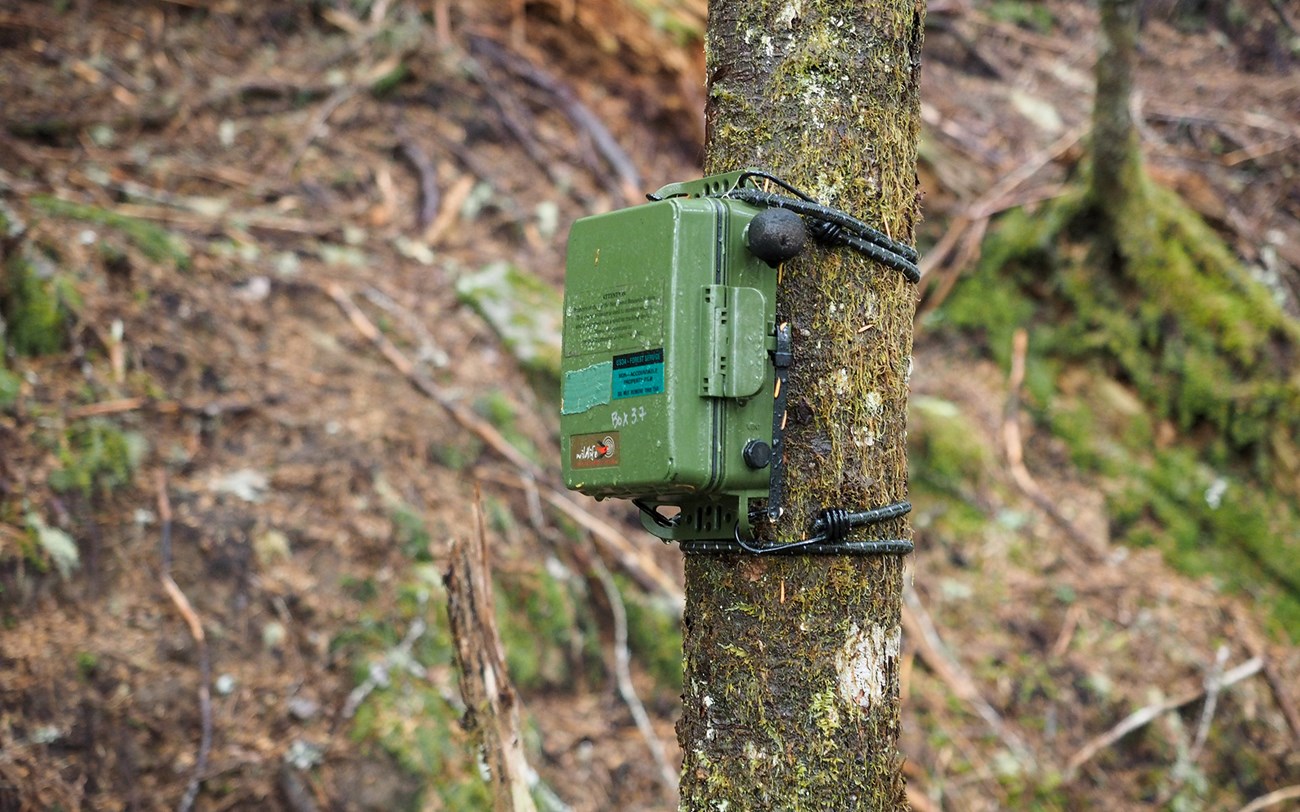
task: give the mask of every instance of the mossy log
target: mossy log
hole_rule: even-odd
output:
[[[903,565],[899,558],[694,556],[686,564],[684,712],[677,729],[684,754],[682,810],[751,809],[794,810],[907,808],[897,744],[899,709],[898,666]],[[919,121],[918,81],[924,4],[897,0],[846,3],[829,0],[734,0],[710,3],[706,50],[709,87],[706,169],[709,174],[755,165],[769,170],[825,202],[853,213],[899,240],[911,241],[918,213],[915,167]],[[906,497],[905,411],[916,291],[898,274],[845,250],[808,252],[782,269],[777,320],[790,322],[795,340],[786,435],[787,511],[776,532],[782,541],[806,537],[815,513],[826,507],[865,508]],[[860,536],[905,538],[911,533],[902,519]]]

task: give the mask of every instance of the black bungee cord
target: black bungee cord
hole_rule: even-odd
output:
[[[823,204],[784,181],[768,173],[755,170],[741,172],[735,187],[726,192],[723,196],[761,207],[786,209],[812,220],[811,230],[814,237],[830,246],[844,245],[903,274],[910,283],[917,283],[920,279],[920,270],[916,263],[920,256],[914,248],[891,237],[843,211]],[[754,187],[747,188],[742,185],[755,177],[772,182],[795,197],[774,194]]]

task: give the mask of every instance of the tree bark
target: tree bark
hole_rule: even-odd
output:
[[[1139,18],[1137,0],[1100,0],[1100,25],[1093,118],[1091,179],[1088,193],[1093,209],[1103,214],[1112,229],[1136,211],[1136,205],[1144,205],[1143,171],[1139,139],[1131,115],[1131,97]]]
[[[760,557],[700,555],[686,559],[684,709],[677,733],[684,752],[681,809],[860,810],[907,809],[897,741],[900,708],[898,674],[903,563],[899,557]],[[915,167],[919,117],[918,79],[925,4],[908,0],[715,0],[710,5],[706,50],[709,85],[706,173],[763,167],[821,200],[866,220],[900,241],[911,242],[919,213]],[[900,275],[845,249],[815,249],[784,267],[778,297],[778,320],[791,323],[795,343],[786,434],[786,514],[776,532],[785,541],[809,536],[812,519],[822,508],[874,508],[906,497],[905,412],[916,292]],[[907,538],[911,531],[902,519],[854,533],[853,538]]]

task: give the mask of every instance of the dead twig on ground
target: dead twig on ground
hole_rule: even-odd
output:
[[[323,134],[330,116],[361,89],[355,85],[345,85],[334,90],[322,103],[311,119],[281,173],[282,177],[287,178],[291,176],[294,170],[313,142]]]
[[[1074,54],[1079,47],[1077,42],[1064,38],[1047,36],[1030,31],[1015,24],[994,19],[985,13],[971,9],[965,16],[978,26],[998,32],[1009,39],[1017,41],[1029,46],[1063,56]]]
[[[1215,660],[1205,681],[1206,691],[1206,699],[1193,741],[1186,760],[1191,763],[1196,762],[1207,740],[1210,726],[1217,708],[1218,698],[1220,693],[1222,672],[1230,652],[1226,645],[1221,645],[1217,650]]]
[[[918,594],[910,585],[905,585],[903,594],[902,621],[904,630],[913,641],[922,660],[939,679],[946,684],[956,697],[969,705],[1003,743],[1011,754],[1029,771],[1035,769],[1037,761],[1033,753],[1022,739],[980,693],[973,680],[948,652]]]
[[[1080,768],[1102,751],[1114,744],[1132,732],[1148,724],[1165,713],[1176,710],[1206,697],[1211,686],[1218,692],[1260,672],[1263,668],[1263,657],[1254,657],[1244,663],[1226,672],[1211,685],[1210,679],[1198,690],[1147,706],[1131,714],[1105,733],[1089,742],[1072,757],[1067,764],[1064,773],[1065,780],[1070,781],[1078,776]]]
[[[212,215],[189,208],[182,209],[134,204],[119,204],[109,209],[115,213],[137,218],[162,222],[195,231],[200,231],[235,227],[257,232],[284,233],[299,236],[325,237],[340,230],[340,226],[336,223],[306,220],[255,212],[224,213]]]
[[[435,168],[418,142],[407,133],[399,129],[397,153],[412,169],[416,174],[419,186],[416,226],[420,233],[426,233],[438,215],[441,201],[441,196]]]
[[[508,91],[506,84],[496,81],[476,58],[466,51],[461,56],[461,66],[468,76],[481,88],[493,107],[497,110],[502,125],[509,134],[520,146],[533,163],[557,186],[563,186],[563,179],[556,170],[555,163],[533,135],[534,127],[526,122],[528,115],[517,97]]]
[[[460,678],[460,690],[466,706],[465,725],[477,742],[498,812],[532,812],[536,809],[530,793],[531,776],[535,775],[525,757],[521,732],[518,695],[509,680],[503,647],[496,625],[486,541],[486,529],[480,496],[477,492],[474,504],[475,530],[453,539],[450,565],[443,579],[448,593],[448,617]]]
[[[1281,22],[1293,36],[1300,32],[1300,24],[1292,20],[1290,15],[1285,8],[1281,0],[1268,0],[1270,6]]]
[[[1225,166],[1234,167],[1246,162],[1257,160],[1295,147],[1300,140],[1300,136],[1282,136],[1237,149],[1220,157],[1219,161]]]
[[[1051,655],[1057,658],[1062,657],[1068,650],[1084,611],[1083,605],[1075,602],[1067,611],[1062,628],[1051,650]]]
[[[1024,382],[1028,340],[1027,331],[1022,328],[1014,332],[1007,398],[1002,426],[1003,443],[1011,478],[1021,492],[1027,497],[1082,548],[1100,557],[1105,555],[1105,543],[1093,539],[1066,516],[1031,475],[1024,463],[1023,444],[1019,420],[1020,410],[1020,390]]]
[[[148,397],[138,396],[94,403],[68,409],[64,413],[64,420],[69,422],[98,416],[105,416],[145,410],[158,414],[175,414],[183,412],[212,417],[227,413],[241,413],[257,408],[254,402],[241,398],[200,403],[187,403],[183,401],[161,401]]]
[[[670,601],[679,617],[684,607],[684,595],[677,581],[664,571],[642,547],[635,544],[616,528],[576,503],[567,493],[548,485],[538,487],[539,483],[530,477],[480,469],[476,475],[485,480],[525,491],[526,495],[534,494],[558,512],[581,527],[590,534],[602,551],[617,563],[618,567],[648,592],[656,593]]]
[[[382,661],[372,662],[369,667],[366,679],[350,692],[340,713],[343,719],[351,719],[368,696],[378,688],[386,687],[391,684],[391,669],[396,668],[407,669],[415,678],[424,679],[426,675],[422,666],[415,662],[411,650],[427,630],[427,624],[423,618],[416,617],[397,646],[389,650]]]
[[[199,700],[201,719],[201,737],[195,764],[185,792],[177,806],[178,812],[190,812],[197,797],[203,777],[207,770],[213,735],[211,692],[211,669],[210,654],[202,623],[189,600],[173,579],[171,572],[172,554],[172,516],[165,474],[160,472],[157,479],[157,501],[161,526],[161,540],[162,562],[160,578],[163,587],[187,625],[198,650],[200,671]]]
[[[1254,800],[1239,810],[1239,812],[1256,812],[1282,803],[1291,800],[1300,799],[1300,785],[1295,785],[1270,792]]]
[[[612,191],[622,196],[629,203],[640,198],[642,181],[634,164],[608,129],[590,109],[580,101],[570,87],[517,52],[509,51],[487,38],[470,37],[471,50],[486,56],[495,64],[552,96],[575,128],[590,139],[596,150],[614,172]],[[601,167],[587,160],[585,155],[579,155],[597,175],[602,174]]]
[[[41,18],[37,16],[7,11],[0,11],[0,28],[26,29],[47,34],[60,33],[64,30],[62,26],[53,24],[50,20]]]
[[[987,52],[979,46],[979,38],[967,32],[961,24],[967,15],[950,17],[927,15],[926,26],[928,34],[940,31],[946,31],[961,47],[972,60],[980,65],[988,76],[1003,82],[1009,82],[1014,72],[1013,68],[998,56],[995,49],[991,49]]]
[[[1220,126],[1230,123],[1237,124],[1280,135],[1295,137],[1300,137],[1300,126],[1266,114],[1250,111],[1219,109],[1162,103],[1151,103],[1144,108],[1144,116],[1181,123],[1192,122]]]
[[[336,283],[330,282],[321,286],[321,290],[333,299],[358,332],[376,346],[384,357],[419,391],[440,405],[464,428],[471,431],[502,457],[521,470],[541,479],[543,472],[539,466],[520,452],[494,427],[461,404],[446,396],[390,341],[356,305],[346,291]]]
[[[1300,747],[1300,715],[1297,711],[1296,705],[1285,682],[1279,676],[1276,669],[1268,659],[1264,658],[1263,673],[1273,695],[1281,710],[1291,732],[1297,747]]]
[[[1262,639],[1255,627],[1241,607],[1234,607],[1233,613],[1238,639],[1242,642],[1251,655],[1263,659],[1263,674],[1290,730],[1296,747],[1300,749],[1300,714],[1286,682],[1282,680],[1267,652],[1267,645]]]
[[[423,240],[430,245],[436,245],[461,216],[464,205],[469,198],[477,184],[476,177],[470,173],[461,176],[449,189],[438,215],[423,233]]]
[[[443,394],[373,323],[356,305],[346,291],[336,283],[327,283],[319,288],[336,303],[358,332],[371,341],[386,359],[420,392],[442,406],[457,423],[474,434],[525,476],[539,482],[549,483],[552,479],[543,468],[523,455],[494,427],[457,402]],[[619,531],[584,509],[554,485],[548,484],[543,492],[546,501],[569,518],[587,529],[605,547],[615,553],[621,565],[638,581],[673,597],[678,605],[682,605],[681,591],[675,582],[643,556],[638,556],[632,543]]]
[[[153,98],[136,103],[133,109],[120,112],[100,111],[72,115],[9,121],[4,126],[12,135],[29,138],[56,138],[70,136],[96,125],[106,125],[115,130],[132,128],[153,129],[163,128],[177,117],[210,109],[220,109],[233,100],[248,95],[256,95],[298,100],[325,96],[337,89],[331,86],[307,84],[261,76],[239,79],[227,86],[215,89],[195,102],[187,102],[183,96],[180,100]]]
[[[1020,187],[1045,167],[1074,147],[1088,130],[1087,123],[1072,128],[1047,147],[1033,154],[968,205],[962,213],[954,217],[941,239],[923,258],[920,265],[926,299],[917,316],[936,309],[945,299],[967,267],[978,257],[980,246],[991,218],[1004,211],[1044,199],[1042,192],[1029,196],[1016,194]],[[945,265],[946,260],[959,245],[961,249],[952,263]],[[1052,187],[1052,195],[1059,194],[1059,187]],[[934,294],[928,292],[937,286]]]
[[[438,368],[447,366],[450,361],[449,357],[423,323],[411,310],[398,303],[395,298],[374,285],[365,288],[362,293],[368,301],[401,321],[418,338],[419,346],[416,363],[426,363]]]
[[[647,713],[637,694],[631,678],[626,609],[612,575],[598,556],[592,556],[591,561],[591,570],[601,585],[610,606],[614,629],[614,671],[619,694],[629,709],[636,725],[647,745],[659,772],[659,777],[667,798],[675,800],[678,792],[678,774],[669,764],[662,741],[658,737]]]
[[[1192,743],[1186,748],[1178,747],[1179,753],[1176,764],[1168,771],[1172,781],[1159,794],[1155,802],[1157,807],[1164,807],[1176,796],[1186,782],[1190,767],[1196,764],[1208,737],[1209,729],[1216,711],[1221,687],[1220,682],[1225,664],[1230,653],[1227,645],[1221,645],[1217,650],[1214,662],[1210,666],[1205,680],[1206,696]]]

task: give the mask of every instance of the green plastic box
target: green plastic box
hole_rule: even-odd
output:
[[[737,530],[748,534],[748,501],[768,497],[770,465],[763,452],[772,448],[776,271],[747,251],[745,230],[760,208],[715,195],[727,175],[660,189],[662,200],[582,219],[573,224],[568,244],[564,306],[561,421],[562,466],[567,487],[597,498],[629,498],[642,502],[644,527],[664,539],[730,539]],[[676,521],[663,521],[673,510],[681,509]]]

